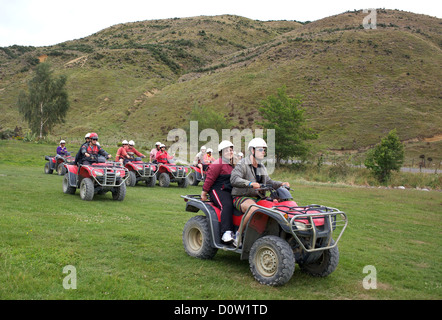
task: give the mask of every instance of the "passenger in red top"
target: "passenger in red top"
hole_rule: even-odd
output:
[[[173,158],[173,157],[168,154],[166,150],[165,152],[165,145],[163,144],[160,145],[160,150],[157,152],[156,157],[157,163],[161,164],[165,164],[169,163],[169,160]]]
[[[224,140],[219,144],[218,149],[220,158],[214,162],[208,167],[201,197],[202,201],[207,201],[207,195],[209,194],[212,201],[221,211],[221,231],[222,241],[228,243],[234,240],[233,225],[233,202],[231,192],[230,176],[233,169],[233,148],[234,146],[230,141]]]
[[[133,140],[130,140],[128,144],[129,144],[128,148],[125,150],[127,154],[127,161],[124,162],[133,161],[138,161],[142,159],[140,158],[145,158],[146,156],[137,150],[136,150],[134,146],[135,144]]]
[[[123,140],[122,143],[122,147],[119,148],[116,155],[115,161],[119,162],[122,164],[123,164],[124,160],[128,158],[127,152],[126,150],[128,149],[129,145],[127,141],[128,140]]]

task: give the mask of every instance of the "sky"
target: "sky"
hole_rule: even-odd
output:
[[[60,0],[0,0],[0,48],[16,44],[26,46],[49,46],[67,41],[86,37],[116,24],[139,21],[161,19],[191,17],[204,15],[209,16],[231,14],[262,21],[277,20],[313,21],[352,10],[376,8],[397,9],[442,18],[442,1],[434,0],[368,0],[364,1],[356,0],[301,1],[291,0],[225,0],[221,1],[209,0],[78,0],[71,1]]]

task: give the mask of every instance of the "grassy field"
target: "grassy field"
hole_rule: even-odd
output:
[[[314,278],[304,274],[297,268],[292,278],[285,286],[276,288],[261,285],[254,280],[247,261],[241,261],[236,253],[219,251],[213,260],[203,261],[189,257],[184,251],[181,238],[183,226],[194,214],[184,211],[184,202],[179,195],[200,193],[200,187],[179,188],[173,184],[170,188],[147,188],[140,184],[128,190],[124,202],[114,202],[109,194],[95,197],[92,202],[81,201],[79,194],[67,195],[62,192],[62,178],[56,174],[47,175],[43,173],[44,154],[51,154],[55,147],[51,145],[6,141],[0,141],[0,193],[2,197],[0,210],[0,299],[58,299],[134,299],[220,300],[231,299],[257,300],[316,299],[402,299],[438,300],[442,298],[441,245],[442,192],[428,191],[367,188],[300,183],[284,171],[285,179],[291,182],[295,199],[299,204],[319,203],[339,208],[349,216],[349,225],[340,242],[340,262],[336,271],[326,278]],[[377,289],[364,290],[363,281],[367,274],[362,271],[368,265],[375,266],[377,274]],[[68,265],[74,266],[77,273],[77,290],[64,290],[63,281],[68,274],[62,271]]]

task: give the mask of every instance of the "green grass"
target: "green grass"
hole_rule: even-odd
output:
[[[52,145],[2,141],[0,160],[0,231],[0,300],[19,299],[184,299],[251,299],[430,299],[438,300],[442,298],[441,269],[441,214],[442,194],[436,191],[392,190],[297,183],[289,173],[282,173],[292,183],[294,199],[300,204],[318,203],[336,207],[346,212],[349,218],[349,225],[340,242],[340,262],[336,271],[326,278],[313,278],[296,269],[292,278],[285,286],[276,288],[259,285],[252,276],[247,261],[241,261],[236,253],[219,251],[213,260],[203,261],[189,257],[184,251],[181,240],[183,225],[195,214],[184,211],[184,202],[179,195],[200,193],[200,187],[179,188],[175,186],[168,188],[147,188],[140,184],[128,190],[124,202],[114,202],[109,194],[94,197],[92,202],[82,201],[78,194],[68,196],[62,192],[62,178],[55,174],[47,175],[43,173],[44,157],[54,148]],[[367,290],[361,285],[364,278],[363,267],[371,264],[377,269],[377,289]],[[77,272],[77,290],[63,289],[63,267],[73,265]]]

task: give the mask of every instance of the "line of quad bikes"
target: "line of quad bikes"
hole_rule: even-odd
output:
[[[300,206],[294,201],[288,188],[282,187],[276,190],[267,185],[262,185],[259,191],[263,198],[251,207],[257,207],[247,224],[243,222],[246,215],[234,209],[233,223],[235,232],[240,235],[235,242],[226,243],[221,241],[220,226],[221,216],[220,209],[215,206],[212,201],[202,201],[200,195],[181,195],[185,202],[185,211],[196,213],[200,211],[204,214],[191,217],[184,227],[182,237],[184,249],[188,255],[201,259],[212,259],[219,249],[238,253],[241,260],[248,260],[252,274],[259,283],[272,286],[282,286],[290,280],[294,272],[296,262],[302,271],[315,277],[326,277],[336,269],[339,261],[339,251],[337,245],[348,223],[347,215],[338,209],[321,205]],[[204,173],[196,166],[189,166],[172,163],[162,164],[149,163],[142,161],[132,161],[123,166],[120,162],[102,161],[89,165],[76,165],[73,156],[44,156],[47,161],[44,168],[44,173],[51,174],[55,171],[63,177],[62,191],[67,194],[75,194],[79,188],[81,200],[92,200],[95,194],[104,194],[110,191],[114,200],[124,201],[127,185],[132,187],[142,180],[149,187],[155,187],[157,179],[160,187],[168,187],[172,182],[177,183],[179,187],[186,188],[189,184],[196,186],[204,180]]]

